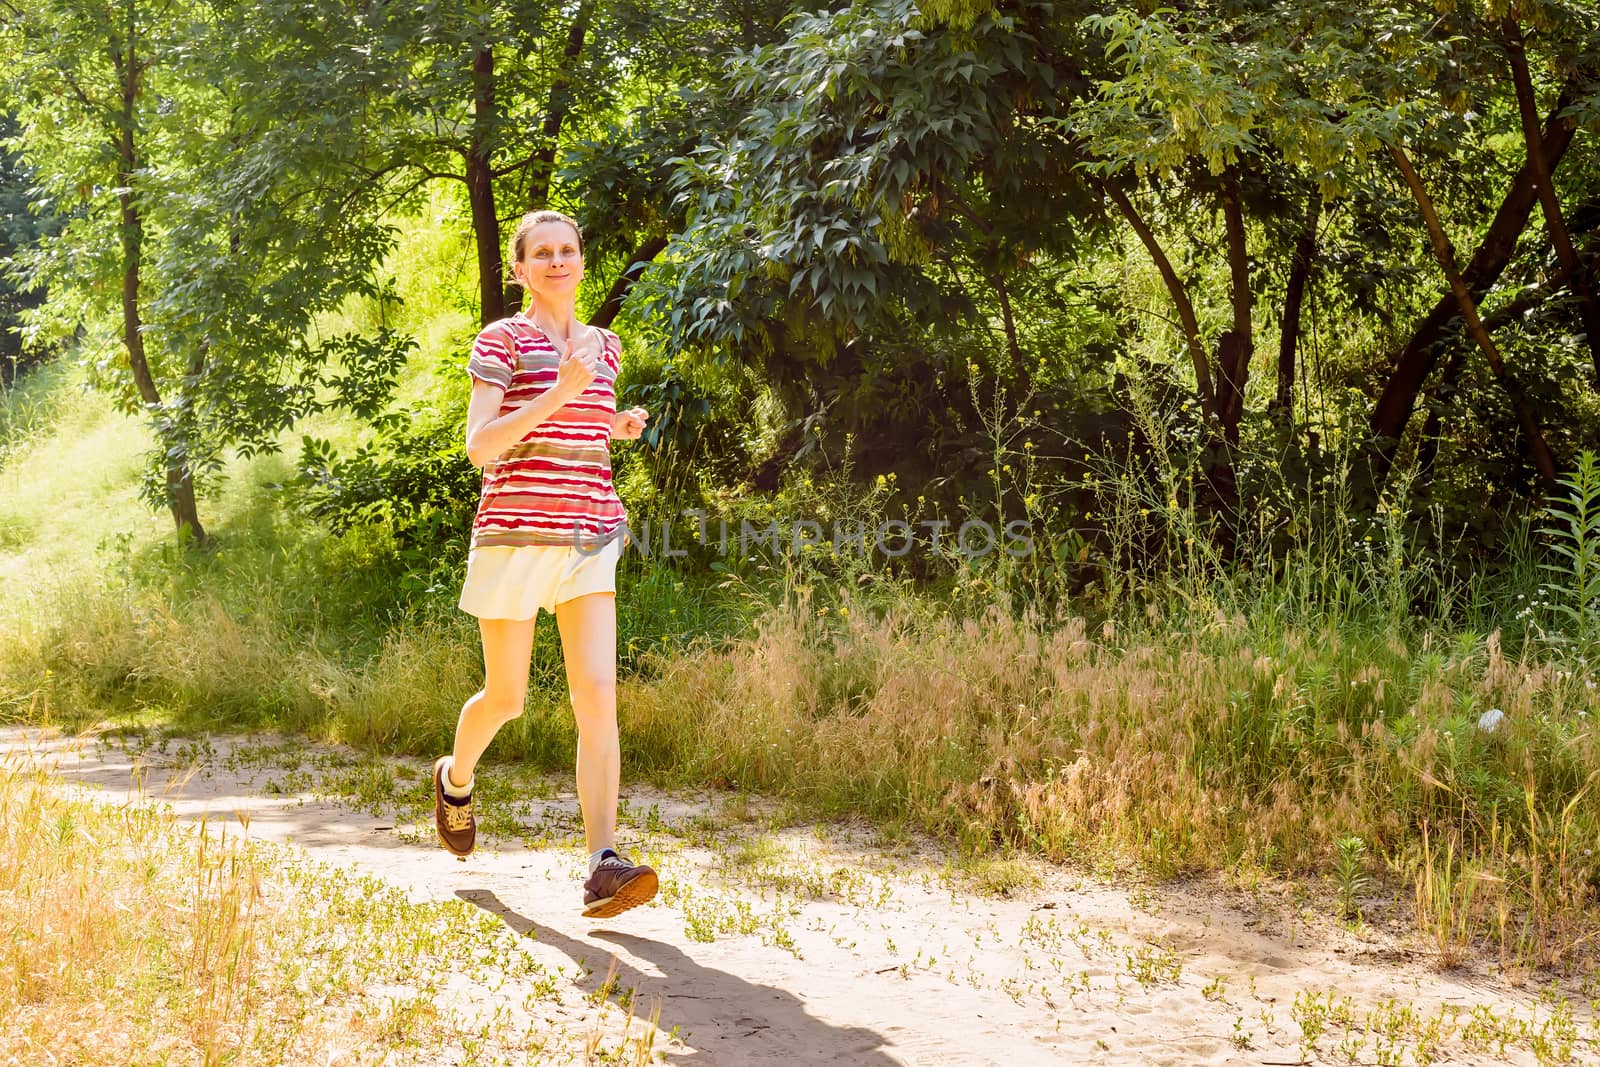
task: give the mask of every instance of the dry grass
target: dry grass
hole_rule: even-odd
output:
[[[284,851],[241,839],[238,828],[183,827],[153,804],[116,806],[75,798],[38,771],[7,764],[0,772],[6,804],[0,814],[0,1062],[165,1063],[393,1062],[396,1053],[451,1047],[464,1032],[438,994],[449,960],[471,957],[499,973],[528,976],[538,970],[494,920],[463,904],[414,906],[397,890],[330,868],[294,863]],[[528,1036],[501,1035],[509,1046],[527,1048]]]
[[[1591,729],[1587,675],[1532,650],[1508,654],[1497,633],[1285,622],[1264,598],[1258,613],[1214,610],[1177,620],[1125,617],[1104,621],[995,607],[962,616],[914,594],[882,594],[871,604],[845,594],[819,607],[804,594],[754,615],[750,634],[651,652],[621,690],[627,766],[664,782],[736,786],[779,796],[817,815],[865,814],[888,824],[904,821],[958,840],[976,857],[1004,848],[1101,865],[1134,862],[1158,877],[1219,870],[1249,882],[1264,875],[1320,878],[1335,869],[1340,839],[1364,840],[1360,873],[1415,899],[1418,931],[1446,966],[1478,944],[1512,968],[1575,964],[1595,948],[1600,735]],[[427,754],[445,745],[461,699],[479,685],[477,643],[461,621],[422,614],[387,632],[370,655],[355,662],[284,622],[292,610],[264,591],[249,616],[202,596],[166,608],[157,593],[122,596],[90,591],[5,623],[10,652],[0,670],[23,713],[40,722],[61,708],[94,709],[129,700],[163,709],[179,729],[268,724],[394,753]],[[497,739],[495,757],[563,768],[570,760],[573,727],[561,687],[544,680],[530,692],[530,711]],[[1476,725],[1484,709],[1501,708],[1505,721],[1491,733]]]
[[[1213,870],[1301,875],[1332,870],[1339,840],[1354,833],[1367,843],[1373,874],[1416,883],[1419,924],[1451,963],[1451,946],[1483,938],[1520,966],[1559,965],[1594,942],[1597,862],[1588,844],[1600,837],[1600,814],[1588,770],[1600,765],[1600,738],[1585,726],[1587,692],[1580,679],[1532,656],[1509,657],[1494,633],[1439,648],[1433,637],[1266,628],[1226,614],[1179,634],[1106,628],[1092,638],[1084,620],[990,611],[979,619],[929,614],[914,603],[821,618],[801,604],[764,615],[755,636],[662,659],[650,683],[632,685],[625,694],[630,761],[690,781],[723,781],[808,802],[823,811],[865,810],[883,817],[911,816],[924,826],[959,837],[975,852],[1011,845],[1059,859],[1134,859],[1161,876]],[[1493,734],[1476,729],[1477,708],[1502,707],[1507,721]]]

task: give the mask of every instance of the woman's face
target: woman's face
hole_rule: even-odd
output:
[[[556,220],[541,223],[528,232],[524,241],[521,258],[514,266],[514,273],[526,290],[552,299],[560,300],[571,296],[584,275],[584,266],[576,231],[567,223]]]

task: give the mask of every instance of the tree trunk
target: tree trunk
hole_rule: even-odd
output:
[[[1417,397],[1461,314],[1454,292],[1444,294],[1418,325],[1398,357],[1372,414],[1369,474],[1375,488],[1386,480],[1400,439],[1412,415]],[[1462,275],[1473,298],[1479,300],[1498,279],[1515,252],[1516,243],[1525,228],[1536,199],[1530,163],[1526,163],[1516,175],[1479,248]],[[1576,100],[1576,85],[1570,81],[1564,88],[1544,129],[1542,159],[1552,171],[1572,143],[1575,125],[1571,120],[1558,120],[1556,116]]]
[[[542,131],[542,144],[533,156],[529,202],[529,211],[548,207],[560,132],[572,105],[571,85],[564,77],[558,77],[551,85]],[[574,17],[563,54],[562,70],[569,70],[581,54],[593,8],[592,0],[582,0]]]
[[[630,257],[628,266],[613,283],[594,317],[589,321],[592,326],[609,327],[619,312],[628,292],[649,264],[668,244],[667,237],[653,236],[645,239]]]
[[[1390,153],[1415,198],[1425,222],[1435,254],[1446,276],[1470,332],[1484,353],[1492,372],[1505,391],[1522,428],[1533,459],[1543,481],[1552,486],[1557,478],[1556,465],[1542,431],[1519,384],[1509,375],[1498,350],[1479,316],[1475,300],[1457,266],[1452,249],[1431,200],[1404,150],[1397,146],[1390,146]]]
[[[125,54],[113,48],[111,55],[121,91],[121,110],[113,143],[118,157],[117,180],[123,262],[122,285],[123,335],[134,383],[141,400],[152,413],[159,410],[162,400],[149,366],[143,341],[140,299],[143,229],[142,213],[133,192],[140,161],[135,136],[140,71],[136,49],[137,38],[130,25]],[[191,471],[181,453],[174,455],[171,441],[158,431],[158,438],[165,457],[165,476],[169,509],[180,537],[186,534],[197,543],[204,543],[206,535],[199,519]]]
[[[1032,393],[1032,377],[1030,369],[1026,366],[1016,330],[1015,319],[1008,288],[1003,275],[996,272],[992,283],[995,289],[1001,306],[1003,331],[1007,341],[1008,351],[1012,371],[1017,379],[1017,395],[1025,397]]]
[[[1585,268],[1572,243],[1551,178],[1551,170],[1539,149],[1540,133],[1536,99],[1526,56],[1523,35],[1517,18],[1508,15],[1504,22],[1507,48],[1532,175],[1547,229],[1559,262],[1579,300],[1580,312],[1597,379],[1600,383],[1600,304]]]
[[[534,211],[548,208],[560,133],[572,106],[571,84],[566,78],[558,76],[551,85],[541,131],[541,144],[529,159],[529,187],[527,210]],[[592,0],[582,0],[574,17],[563,53],[561,69],[565,71],[571,68],[581,54],[593,8]],[[508,308],[519,308],[524,300],[521,286],[514,282],[506,282],[503,301]]]
[[[1253,353],[1252,294],[1250,285],[1246,237],[1241,200],[1236,176],[1231,170],[1223,179],[1221,195],[1225,225],[1225,238],[1230,270],[1230,299],[1233,315],[1232,327],[1218,339],[1218,407],[1224,434],[1230,445],[1238,445],[1250,359]]]
[[[478,262],[480,297],[480,324],[485,325],[504,317],[507,312],[507,291],[504,284],[505,273],[498,216],[495,208],[490,141],[495,121],[494,62],[491,44],[484,42],[475,47],[473,62],[473,117],[469,147],[466,160],[466,180]]]
[[[1303,300],[1313,264],[1321,202],[1320,194],[1313,192],[1309,200],[1305,222],[1292,254],[1280,331],[1280,346],[1278,355],[1276,393],[1272,408],[1274,418],[1287,432],[1293,428],[1293,390],[1298,342],[1301,330]]]

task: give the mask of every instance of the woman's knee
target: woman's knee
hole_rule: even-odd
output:
[[[501,723],[512,721],[523,714],[525,698],[525,693],[521,692],[512,693],[486,690],[481,690],[477,697],[479,712]]]
[[[615,680],[602,678],[596,679],[578,678],[569,681],[569,697],[576,712],[580,714],[614,715],[616,704],[616,693],[617,689]]]

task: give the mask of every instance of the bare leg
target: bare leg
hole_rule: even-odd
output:
[[[523,713],[536,620],[480,619],[486,677],[484,689],[470,697],[462,707],[456,731],[450,780],[455,787],[465,787],[471,780],[476,764],[501,727]]]
[[[584,823],[588,853],[614,846],[620,779],[620,752],[616,708],[616,621],[614,593],[603,592],[584,595],[557,605],[556,616],[562,644],[568,682],[579,735],[576,766],[577,790]]]

